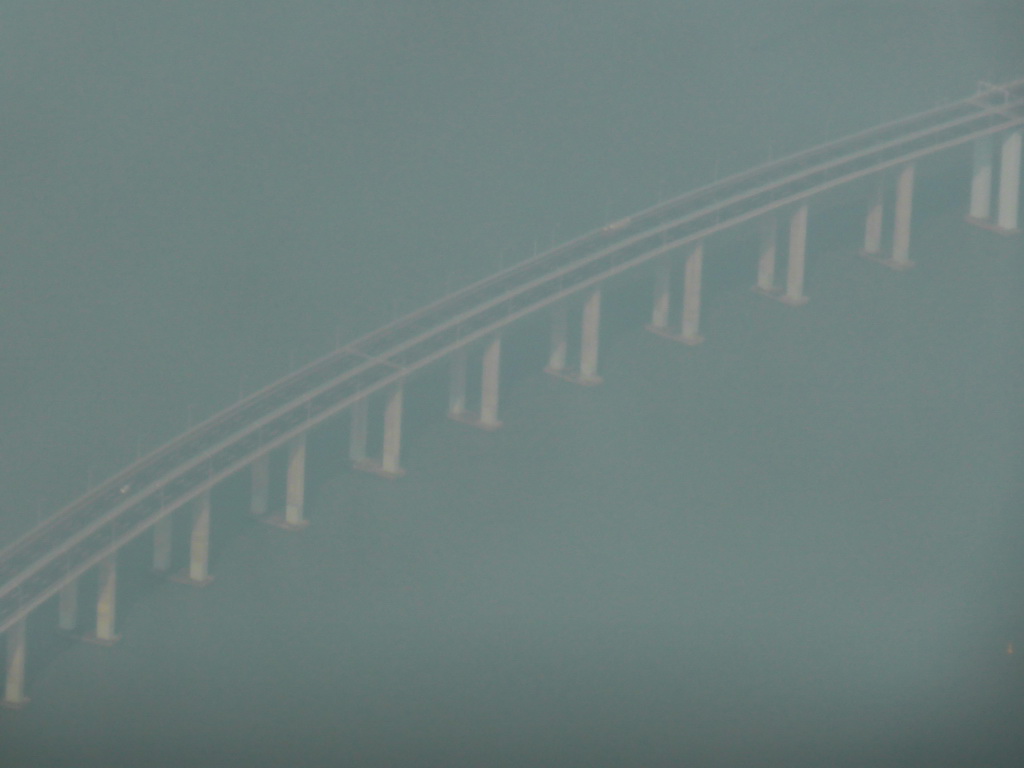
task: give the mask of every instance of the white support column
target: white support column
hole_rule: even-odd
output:
[[[983,226],[990,225],[993,172],[994,143],[992,135],[986,135],[974,140],[969,210],[967,218],[969,222]]]
[[[601,382],[601,378],[597,375],[601,297],[601,289],[599,285],[591,291],[584,304],[582,316],[582,323],[580,347],[580,364],[578,382],[587,385],[593,385]]]
[[[698,242],[686,260],[684,274],[683,299],[680,340],[685,344],[694,345],[701,343],[703,339],[699,334],[699,326],[703,253],[703,242]]]
[[[897,179],[895,209],[893,225],[893,243],[891,259],[885,263],[893,268],[899,270],[904,270],[909,268],[913,265],[909,258],[909,249],[911,225],[912,203],[914,179],[914,163],[908,163],[901,168]]]
[[[172,545],[172,514],[166,514],[154,524],[154,533],[153,568],[154,572],[162,574],[167,573],[171,568]]]
[[[307,526],[308,522],[304,517],[304,496],[306,445],[306,436],[304,432],[293,439],[288,443],[288,452],[286,478],[285,510],[283,517],[276,517],[269,520],[273,525],[290,530],[299,530]]]
[[[29,701],[24,692],[26,657],[26,632],[27,618],[23,618],[7,629],[5,634],[6,648],[6,667],[5,694],[2,703],[4,707],[15,709],[22,707]]]
[[[672,262],[670,257],[663,257],[657,266],[655,276],[654,298],[651,322],[647,330],[663,335],[667,332],[670,307],[671,291],[671,276]]]
[[[379,474],[388,477],[397,477],[405,473],[400,466],[401,425],[403,402],[403,386],[400,382],[395,384],[389,393],[384,412],[384,429],[382,457]]]
[[[760,252],[758,266],[757,282],[754,288],[756,292],[771,296],[775,295],[775,267],[777,248],[777,218],[773,215],[762,220],[761,231]]]
[[[98,586],[96,624],[95,634],[88,636],[86,640],[103,645],[110,645],[116,642],[120,637],[115,633],[116,619],[116,598],[117,576],[116,553],[112,553],[98,564]]]
[[[567,357],[567,342],[568,314],[566,302],[561,301],[552,308],[552,321],[550,347],[549,362],[545,369],[547,373],[558,376],[565,376]]]
[[[458,420],[464,419],[466,412],[466,388],[467,366],[467,350],[463,348],[453,353],[451,362],[450,377],[448,416]]]
[[[500,376],[500,362],[501,336],[496,334],[488,343],[484,351],[482,365],[481,394],[479,427],[486,429],[496,429],[501,426],[498,416],[498,411]]]
[[[864,247],[861,255],[874,259],[878,259],[881,251],[884,210],[884,176],[879,175],[870,196],[866,221]]]
[[[357,466],[367,461],[368,415],[369,397],[364,397],[350,406],[350,415],[351,421],[349,455],[351,462]]]
[[[1019,127],[1005,135],[1002,141],[997,220],[997,228],[1001,233],[1009,234],[1018,232],[1019,195],[1021,170],[1022,132]]]
[[[181,576],[175,577],[176,581],[197,586],[204,586],[210,583],[212,579],[209,574],[209,559],[211,506],[210,493],[208,489],[194,500],[190,536],[190,545],[189,564],[187,570]]]
[[[76,578],[61,588],[58,594],[58,628],[62,631],[69,632],[76,629],[78,609],[78,579]]]
[[[250,511],[253,516],[263,516],[267,513],[269,506],[269,493],[270,457],[268,452],[253,461],[251,468],[252,475],[250,507]]]
[[[805,304],[807,300],[803,293],[806,238],[808,210],[808,204],[805,202],[800,204],[792,214],[790,222],[789,249],[785,294],[779,298],[785,303],[795,306]]]

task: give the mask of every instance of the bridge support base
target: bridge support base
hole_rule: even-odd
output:
[[[384,411],[384,430],[382,452],[382,456],[380,461],[365,458],[354,463],[354,468],[359,471],[369,472],[384,478],[397,478],[405,475],[405,470],[400,466],[401,424],[403,405],[403,384],[399,382],[390,389]]]
[[[5,693],[4,697],[0,704],[6,709],[20,709],[28,703],[29,699],[25,696],[24,689],[26,658],[26,635],[27,619],[23,618],[8,629],[5,634],[6,646],[6,670]]]
[[[96,633],[83,636],[83,640],[97,645],[108,646],[115,644],[121,637],[115,633],[116,617],[116,593],[117,579],[116,554],[110,554],[98,565],[99,587],[97,602]]]
[[[267,521],[272,525],[286,530],[297,531],[307,527],[308,522],[304,517],[304,491],[306,447],[306,434],[300,434],[289,443],[286,485],[286,498],[284,515],[272,517]]]

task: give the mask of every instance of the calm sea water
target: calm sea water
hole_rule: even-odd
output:
[[[702,346],[685,349],[642,332],[651,301],[648,275],[610,287],[605,299],[600,387],[581,389],[542,375],[547,329],[528,324],[505,339],[501,431],[485,434],[443,419],[445,371],[432,372],[409,387],[402,480],[387,483],[346,469],[344,422],[315,433],[310,446],[307,531],[292,535],[247,519],[244,477],[215,495],[214,584],[202,591],[146,577],[147,541],[124,553],[119,645],[106,649],[54,638],[52,612],[40,611],[31,625],[29,708],[0,717],[2,766],[443,765],[1018,766],[1024,643],[1021,499],[1022,245],[963,225],[968,153],[956,164],[920,174],[911,271],[901,275],[857,258],[861,210],[812,212],[806,307],[794,309],[752,295],[753,241],[708,244]],[[199,64],[169,52],[173,87],[197,72],[200,98],[176,102],[124,64],[136,56],[156,73],[164,65],[124,41],[150,16],[122,19],[111,60],[89,53],[95,71],[72,122],[42,121],[57,132],[101,114],[83,146],[52,139],[76,165],[61,178],[108,193],[36,200],[51,213],[73,199],[80,213],[50,219],[12,191],[4,233],[23,292],[4,306],[25,312],[11,346],[28,369],[6,380],[5,472],[24,501],[71,466],[83,476],[93,452],[133,451],[136,428],[169,429],[190,402],[231,398],[241,373],[254,381],[335,341],[332,326],[346,339],[531,249],[533,237],[561,239],[712,175],[752,164],[768,151],[754,142],[772,133],[778,152],[875,120],[868,107],[899,114],[927,87],[967,85],[990,61],[1007,62],[994,10],[975,24],[958,3],[935,16],[893,8],[866,16],[793,4],[781,15],[696,10],[689,18],[656,3],[636,18],[606,7],[587,15],[538,10],[503,19],[363,14],[360,22],[403,53],[370,53],[346,89],[324,85],[345,70],[311,9],[283,24],[250,16],[233,39],[213,20],[205,38],[185,15],[155,40],[198,39]],[[260,59],[246,42],[270,28],[287,54]],[[43,140],[15,169],[30,180],[51,147]],[[83,158],[125,157],[124,167],[88,170]],[[176,126],[169,154],[156,154],[161,124]],[[10,531],[24,526],[24,502],[4,517]],[[100,143],[114,113],[126,134]],[[707,77],[671,77],[698,65]]]

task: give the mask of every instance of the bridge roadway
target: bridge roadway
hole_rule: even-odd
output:
[[[393,322],[310,364],[227,408],[123,470],[0,551],[0,632],[19,626],[23,646],[24,624],[18,624],[33,609],[175,510],[274,449],[382,389],[397,385],[416,371],[529,314],[555,304],[624,271],[749,220],[798,207],[822,192],[895,167],[907,168],[916,159],[973,141],[991,150],[992,137],[1002,134],[1016,137],[1015,184],[1000,180],[1000,194],[1010,198],[1013,211],[999,210],[999,221],[989,227],[1006,231],[1016,229],[1020,155],[1020,127],[1024,122],[1024,79],[997,86],[982,84],[973,96],[812,148],[721,180],[608,225],[506,269]],[[971,214],[974,220],[988,216],[992,169],[982,165],[984,190],[978,190],[979,153],[976,148]]]

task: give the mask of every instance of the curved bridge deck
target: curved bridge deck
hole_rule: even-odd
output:
[[[733,176],[622,219],[520,263],[393,322],[316,361],[226,409],[132,465],[48,519],[0,552],[0,632],[11,629],[37,606],[163,518],[224,479],[316,425],[421,369],[518,320],[634,267],[746,221],[794,207],[822,192],[938,152],[1008,131],[1017,136],[1019,169],[1019,128],[1024,122],[1024,80],[998,86],[985,86],[974,96],[819,146]]]

